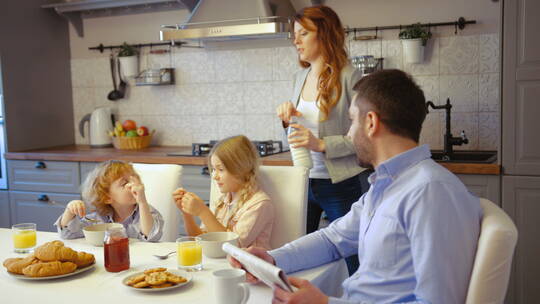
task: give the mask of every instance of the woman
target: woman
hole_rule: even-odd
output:
[[[295,17],[294,28],[294,44],[298,52],[300,64],[304,69],[298,72],[295,76],[292,101],[285,102],[278,107],[277,115],[283,122],[283,127],[288,127],[292,117],[297,122],[289,125],[296,130],[289,134],[289,143],[292,148],[305,147],[310,150],[314,166],[310,171],[308,202],[307,232],[310,233],[318,229],[321,214],[324,210],[330,222],[346,214],[366,189],[362,189],[360,174],[364,169],[358,166],[354,147],[346,135],[351,123],[348,114],[348,109],[353,97],[353,87],[362,75],[350,65],[345,48],[345,32],[337,14],[331,8],[324,6],[314,6],[302,9]],[[348,262],[350,274],[356,268]],[[363,179],[367,179],[367,174],[362,174]]]

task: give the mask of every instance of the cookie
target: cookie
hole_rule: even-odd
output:
[[[167,281],[172,283],[177,284],[183,283],[187,281],[186,279],[180,276],[170,273],[167,272]]]
[[[163,284],[167,282],[167,278],[168,276],[163,272],[154,272],[149,274],[148,274],[145,279],[146,282],[151,285],[159,285]]]
[[[162,272],[166,271],[166,268],[158,267],[160,268],[154,268],[145,270],[144,273],[144,274],[148,275],[155,272]]]
[[[146,282],[147,281],[142,281],[140,282],[139,282],[133,285],[134,288],[145,288],[150,286],[151,285]]]
[[[165,284],[157,285],[152,285],[151,288],[164,288],[173,286],[175,284],[169,283],[163,283]]]
[[[135,276],[129,279],[126,283],[127,284],[131,286],[140,282],[144,281],[146,276],[145,274],[142,274]]]

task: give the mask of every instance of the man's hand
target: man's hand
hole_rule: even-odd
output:
[[[251,248],[245,249],[247,252],[252,254],[264,260],[273,265],[275,265],[275,262],[272,256],[268,254],[266,250],[262,248],[258,247],[249,247]],[[256,283],[260,280],[259,279],[248,272],[239,261],[230,256],[228,256],[229,261],[232,267],[246,270],[246,278],[247,282],[252,283]]]
[[[294,286],[299,289],[294,292],[289,292],[277,287],[274,290],[273,298],[272,303],[279,304],[283,303],[292,304],[328,304],[328,297],[319,289],[306,280],[294,277],[289,277],[289,282]]]

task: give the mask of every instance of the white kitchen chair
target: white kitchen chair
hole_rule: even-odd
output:
[[[275,213],[275,220],[270,241],[272,248],[277,248],[306,234],[307,203],[308,187],[308,170],[302,167],[282,166],[260,166],[259,183],[261,187],[269,196],[274,207]],[[212,179],[210,199],[210,204],[213,211],[213,205],[220,195],[219,189]]]
[[[495,204],[481,197],[480,202],[484,212],[476,255],[469,285],[466,301],[467,304],[504,303],[510,275],[513,255],[518,236],[518,232],[516,227],[508,215]]]
[[[134,163],[133,166],[141,178],[142,182],[145,186],[145,192],[148,202],[161,213],[164,221],[163,234],[160,241],[174,242],[179,234],[180,225],[182,224],[182,218],[180,212],[173,201],[172,192],[181,185],[182,166],[171,164],[150,164]]]

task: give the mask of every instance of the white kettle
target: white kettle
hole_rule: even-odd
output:
[[[111,109],[107,107],[101,107],[94,110],[91,114],[87,114],[83,117],[79,123],[79,131],[82,137],[85,137],[84,131],[85,123],[89,121],[90,129],[89,127],[90,145],[93,148],[108,147],[112,146],[112,138],[108,135],[108,131],[113,130],[114,126],[113,124],[114,118],[111,112]]]

